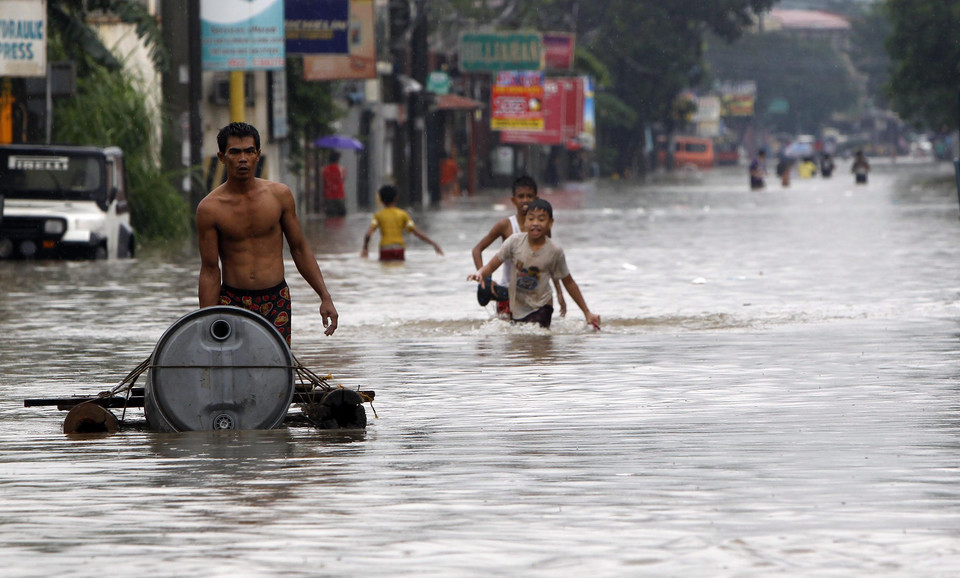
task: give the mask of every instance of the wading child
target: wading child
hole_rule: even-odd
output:
[[[440,246],[419,230],[407,212],[395,206],[397,193],[396,189],[389,185],[384,185],[379,189],[378,194],[384,208],[374,214],[369,228],[365,235],[361,257],[367,258],[369,241],[374,231],[379,228],[381,237],[379,248],[379,261],[403,261],[405,247],[403,233],[408,231],[435,248],[436,254],[443,255]]]
[[[472,250],[472,254],[475,267],[479,269],[483,266],[482,251],[488,247],[498,238],[504,241],[514,234],[524,232],[525,219],[529,204],[538,198],[538,189],[536,181],[531,177],[523,175],[517,178],[513,183],[511,201],[516,209],[516,214],[498,221],[488,233]],[[511,316],[507,287],[509,286],[513,268],[511,263],[506,261],[500,283],[495,285],[489,277],[485,282],[478,285],[478,301],[481,306],[486,306],[492,298],[497,300],[497,315],[508,320]],[[566,305],[558,279],[554,279],[561,317],[566,315]]]
[[[483,286],[491,274],[504,262],[513,262],[513,273],[509,286],[509,297],[511,309],[511,319],[516,322],[538,322],[542,327],[549,328],[553,313],[551,280],[560,280],[571,297],[584,313],[587,322],[599,330],[600,316],[591,312],[588,308],[577,285],[567,267],[563,250],[548,237],[553,224],[552,206],[545,199],[537,199],[529,204],[525,219],[526,232],[512,235],[501,246],[497,254],[485,265],[467,278]]]

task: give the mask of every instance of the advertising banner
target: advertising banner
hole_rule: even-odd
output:
[[[720,94],[721,102],[721,115],[727,117],[734,117],[753,116],[754,112],[756,95],[756,82],[752,81],[743,81],[739,82],[727,82],[719,84],[717,90]]]
[[[538,132],[514,130],[502,130],[501,135],[501,144],[529,144],[558,145],[565,144],[572,147],[579,147],[580,138],[585,130],[584,122],[586,118],[585,103],[585,89],[584,78],[548,78],[544,81],[543,100],[544,129]]]
[[[349,54],[348,37],[350,14],[350,0],[285,0],[285,33],[287,54],[344,54]]]
[[[542,70],[544,66],[544,56],[542,36],[540,32],[517,32],[503,33],[491,32],[489,33],[462,33],[460,37],[459,66],[462,71],[491,71],[489,72],[528,70]]]
[[[204,70],[223,71],[277,70],[285,67],[284,0],[200,0],[202,66]]]
[[[47,27],[47,7],[46,0],[2,0],[0,4],[0,77],[46,77]]]
[[[376,46],[374,26],[374,0],[350,0],[349,5],[349,16],[346,35],[348,51],[346,54],[307,54],[303,56],[304,79],[311,81],[321,81],[343,79],[369,79],[376,78]]]
[[[504,71],[496,74],[491,96],[491,128],[495,130],[544,131],[544,73],[535,71]]]

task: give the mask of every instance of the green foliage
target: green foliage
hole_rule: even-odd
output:
[[[307,81],[303,79],[303,65],[301,57],[291,57],[286,60],[286,69],[288,92],[288,120],[290,135],[290,169],[298,173],[302,170],[304,154],[303,143],[312,141],[331,132],[331,123],[341,116],[342,112],[333,99],[332,82]]]
[[[888,0],[887,6],[892,32],[887,42],[887,47],[893,66],[888,89],[894,110],[903,118],[916,124],[934,128],[950,127],[955,129],[958,125],[958,91],[960,87],[960,45],[955,38],[960,24],[960,1]]]
[[[94,30],[87,24],[89,16],[96,10],[114,15],[122,22],[134,25],[138,38],[143,39],[159,72],[167,69],[169,56],[163,43],[158,23],[142,3],[135,0],[49,0],[48,5],[49,25],[51,34],[59,37],[59,41],[75,59],[82,65],[93,62],[112,70],[121,70],[122,63],[102,43]],[[85,70],[81,69],[81,74],[85,74]]]
[[[59,143],[80,145],[119,146],[124,152],[132,223],[141,239],[182,239],[190,232],[191,217],[188,204],[162,174],[154,160],[157,149],[154,126],[144,95],[130,78],[119,72],[111,71],[105,67],[88,63],[89,74],[78,79],[78,93],[76,98],[56,103],[54,115],[54,140]]]
[[[722,42],[709,42],[707,54],[713,80],[741,81],[754,79],[757,83],[756,113],[768,128],[792,133],[815,132],[828,121],[834,112],[851,110],[857,107],[859,92],[842,54],[826,43],[800,39],[788,35],[770,33],[759,35],[751,35],[742,39],[735,49]],[[789,105],[789,114],[767,114],[770,104],[778,99],[785,99]]]

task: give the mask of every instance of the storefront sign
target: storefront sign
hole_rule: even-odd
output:
[[[531,32],[497,33],[461,33],[459,60],[460,69],[464,71],[492,71],[542,70],[544,66],[544,56],[542,34]]]
[[[349,54],[348,36],[350,21],[350,0],[285,0],[285,33],[287,54]]]
[[[0,77],[44,77],[47,73],[47,5],[46,0],[2,0],[0,4]]]

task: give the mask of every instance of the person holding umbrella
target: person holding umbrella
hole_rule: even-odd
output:
[[[323,169],[322,174],[324,205],[325,214],[330,217],[338,216],[342,217],[346,215],[345,196],[345,183],[347,176],[346,168],[339,164],[341,153],[337,150],[332,150],[329,156],[329,164]],[[365,147],[360,141],[348,136],[336,134],[332,134],[316,139],[313,144],[317,147],[322,148],[356,150],[361,150]]]

